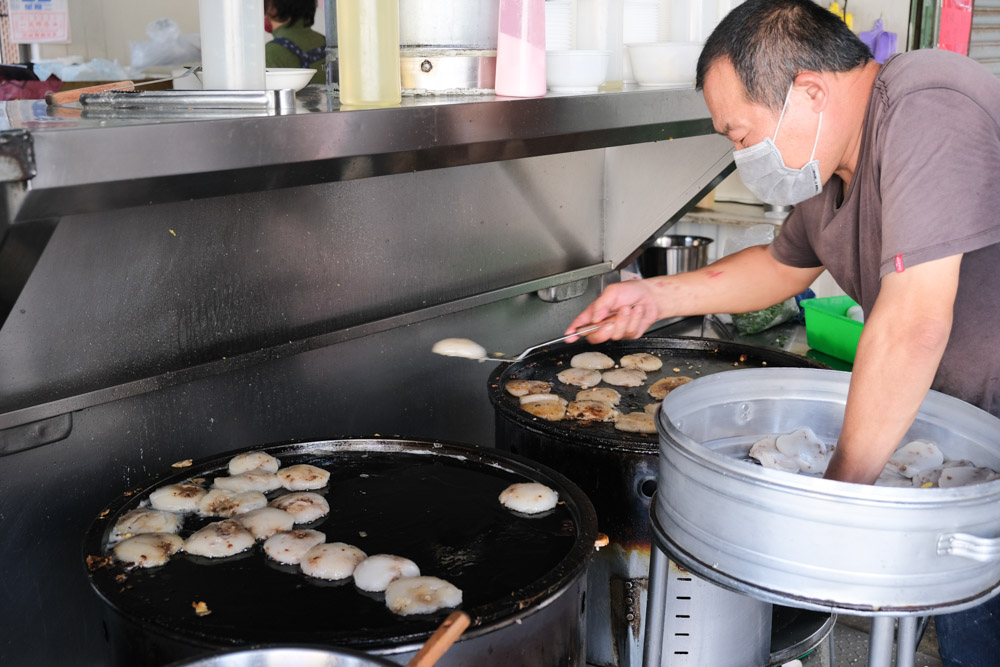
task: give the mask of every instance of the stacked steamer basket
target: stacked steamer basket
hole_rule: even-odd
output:
[[[969,608],[1000,592],[1000,479],[960,488],[906,488],[856,485],[762,468],[744,460],[752,443],[766,436],[807,425],[827,444],[838,440],[851,374],[822,369],[742,369],[692,382],[667,396],[658,419],[660,438],[659,486],[651,517],[657,546],[683,567],[719,585],[756,598],[797,607],[874,617],[869,658],[870,667],[891,665],[895,619],[899,619],[897,666],[913,665],[918,617]],[[936,443],[947,459],[964,459],[996,469],[1000,466],[1000,419],[957,399],[930,391],[904,441],[922,438]],[[655,549],[646,657],[656,665],[673,638],[653,636],[671,584],[657,574],[663,569]]]
[[[257,449],[279,459],[283,467],[305,463],[331,472],[327,486],[316,491],[329,503],[330,513],[313,523],[295,527],[321,531],[328,543],[347,542],[370,554],[397,554],[415,561],[423,574],[447,580],[463,591],[460,608],[472,617],[472,625],[438,663],[443,666],[532,664],[546,667],[583,666],[586,572],[598,532],[593,507],[580,490],[558,473],[520,457],[475,447],[406,440],[349,439],[274,445]],[[330,582],[305,576],[298,566],[281,565],[266,556],[259,543],[238,555],[210,560],[178,552],[163,566],[130,570],[110,559],[109,538],[120,516],[147,503],[151,493],[167,485],[189,481],[210,487],[214,478],[225,475],[232,454],[193,464],[113,501],[92,525],[84,546],[92,587],[102,600],[111,665],[161,665],[211,652],[263,644],[338,647],[367,652],[405,665],[451,610],[402,617],[391,612],[381,595],[359,590],[350,578]],[[560,503],[547,512],[530,516],[516,513],[499,504],[499,493],[512,483],[537,482],[556,490]],[[186,514],[180,534],[183,538],[213,519]],[[283,490],[268,492],[269,501]]]
[[[597,553],[589,571],[587,638],[587,660],[591,665],[637,667],[641,664],[652,533],[649,521],[651,498],[656,490],[659,442],[656,434],[647,435],[618,431],[612,423],[553,422],[537,419],[520,408],[519,401],[504,390],[506,382],[516,379],[550,381],[555,392],[572,401],[578,388],[559,384],[556,376],[579,352],[598,351],[617,361],[623,356],[646,351],[662,359],[662,370],[649,373],[645,386],[633,388],[613,387],[622,394],[621,412],[640,411],[653,401],[647,390],[658,378],[684,375],[696,378],[735,368],[798,366],[822,367],[812,360],[777,350],[707,339],[677,337],[611,342],[594,346],[584,343],[562,345],[535,353],[523,361],[495,369],[488,381],[488,393],[496,411],[496,446],[555,468],[579,485],[595,505],[601,530],[610,537],[610,546]],[[715,614],[712,601],[728,594],[675,569],[671,572],[684,586],[694,589],[679,622],[702,629],[697,635],[729,655],[739,654],[745,642],[737,634],[754,638],[771,626],[770,643],[765,636],[764,651],[770,650],[770,661],[779,664],[806,653],[822,641],[832,628],[833,618],[828,614],[775,607],[773,615],[768,605],[729,594],[730,599],[754,608],[739,616],[740,634],[730,629],[715,631],[708,627]]]

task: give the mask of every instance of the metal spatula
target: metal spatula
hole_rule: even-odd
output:
[[[492,361],[508,363],[514,363],[522,360],[534,351],[552,344],[563,341],[573,336],[583,336],[592,332],[610,323],[610,319],[602,322],[576,331],[574,333],[565,335],[527,348],[514,358],[494,357],[485,357],[476,359],[480,361]]]

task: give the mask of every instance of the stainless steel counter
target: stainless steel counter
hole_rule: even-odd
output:
[[[160,110],[105,110],[47,106],[41,101],[6,102],[0,115],[0,129],[30,131],[38,174],[31,179],[12,219],[17,222],[138,205],[337,181],[666,140],[708,134],[713,131],[702,96],[698,91],[628,88],[622,91],[584,95],[552,95],[535,99],[447,96],[406,98],[399,107],[347,111],[321,86],[309,86],[298,94],[294,110],[279,114],[262,111]]]

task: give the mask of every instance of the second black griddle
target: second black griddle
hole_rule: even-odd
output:
[[[519,457],[479,448],[404,440],[344,440],[276,445],[260,449],[279,458],[283,467],[307,462],[332,472],[328,486],[320,490],[332,507],[328,517],[298,527],[313,528],[326,534],[327,542],[341,541],[356,545],[368,554],[391,553],[416,561],[423,574],[447,579],[464,591],[463,609],[473,617],[472,635],[541,603],[585,570],[597,533],[594,509],[579,490],[558,473]],[[351,581],[327,582],[307,577],[294,566],[280,565],[268,559],[259,544],[244,554],[217,560],[177,554],[165,566],[128,571],[118,564],[97,568],[90,574],[93,588],[114,611],[154,632],[177,635],[202,644],[222,646],[252,642],[290,643],[315,642],[368,649],[424,641],[450,610],[427,616],[398,617],[386,608],[382,595],[362,592]],[[119,516],[144,504],[152,490],[163,485],[201,477],[210,487],[213,477],[224,474],[232,452],[164,477],[148,487],[116,499],[92,526],[85,540],[85,556],[106,555],[108,534]],[[498,503],[498,495],[510,483],[536,480],[559,491],[561,503],[552,511],[532,517],[511,512]],[[185,537],[213,519],[188,515],[180,534]],[[191,605],[202,601],[212,613],[198,617]],[[266,493],[269,499],[288,491]]]
[[[613,388],[623,396],[617,410],[623,413],[642,411],[649,403],[660,403],[649,395],[648,390],[660,378],[685,376],[695,379],[707,375],[740,368],[779,367],[803,367],[826,368],[823,364],[808,358],[771,348],[705,338],[674,337],[666,338],[649,337],[634,340],[612,341],[595,345],[583,341],[542,350],[534,353],[521,362],[500,365],[490,376],[488,386],[489,398],[499,413],[516,423],[550,436],[563,439],[570,438],[580,445],[637,451],[658,451],[658,438],[656,434],[636,434],[616,430],[613,423],[585,422],[568,419],[554,423],[537,418],[521,409],[518,398],[504,391],[505,382],[515,379],[548,381],[552,384],[552,392],[572,401],[581,387],[563,384],[556,378],[559,372],[571,367],[570,361],[574,355],[590,351],[601,352],[609,356],[618,364],[622,356],[642,352],[656,355],[664,363],[660,370],[647,373],[647,381],[640,387],[618,387],[603,382],[596,386]]]

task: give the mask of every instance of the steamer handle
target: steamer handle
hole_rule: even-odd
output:
[[[937,546],[937,552],[939,556],[949,555],[958,556],[982,562],[1000,561],[1000,538],[985,538],[963,533],[940,534]]]

